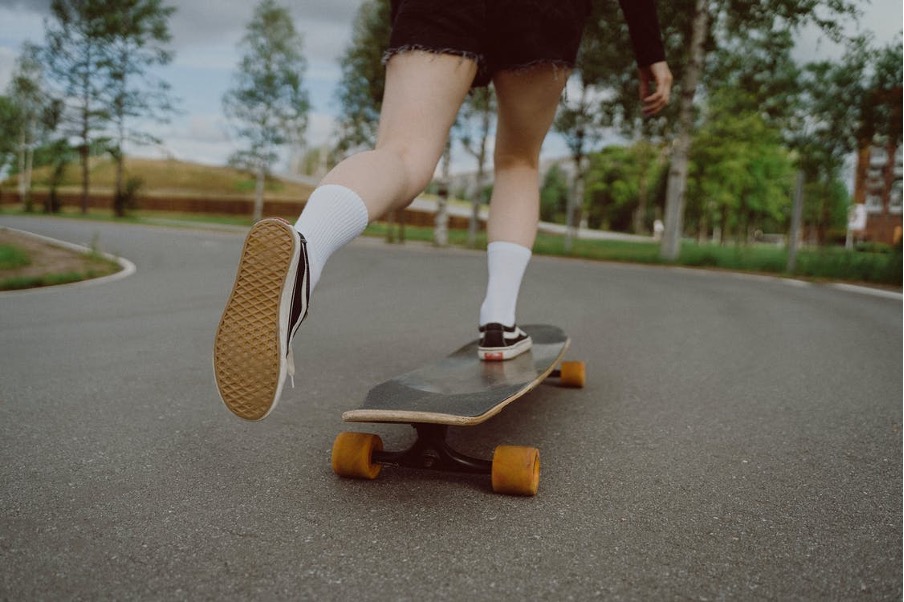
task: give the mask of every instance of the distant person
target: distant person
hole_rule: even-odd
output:
[[[661,240],[663,234],[665,230],[664,223],[659,219],[655,219],[653,227],[654,236],[654,240],[657,241]]]
[[[329,172],[312,194],[294,226],[277,218],[259,221],[247,235],[233,289],[217,331],[214,352],[215,375],[220,396],[231,411],[249,420],[266,417],[278,401],[286,375],[295,376],[291,341],[308,312],[309,299],[330,256],[362,233],[367,225],[387,213],[405,208],[429,184],[460,106],[471,88],[493,83],[499,107],[494,160],[495,177],[488,223],[488,285],[479,314],[479,356],[486,360],[508,360],[530,349],[533,341],[516,325],[515,309],[522,278],[531,256],[539,218],[538,164],[541,145],[553,121],[560,98],[579,49],[583,27],[591,9],[591,0],[455,0],[393,0],[390,48],[385,54],[386,82],[375,149],[350,156]],[[654,0],[620,0],[637,60],[640,94],[646,116],[660,112],[668,103],[673,79],[665,58]]]

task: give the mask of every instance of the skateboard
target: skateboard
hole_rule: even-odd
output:
[[[445,438],[449,427],[472,426],[485,422],[548,378],[556,378],[563,387],[584,387],[585,367],[583,362],[562,362],[570,340],[560,328],[547,325],[528,325],[521,328],[534,340],[531,350],[507,361],[480,361],[477,353],[478,341],[473,341],[444,358],[379,384],[370,390],[360,408],[345,412],[342,417],[345,422],[388,423],[410,424],[417,431],[417,440],[408,450],[385,452],[379,435],[356,432],[343,432],[336,437],[332,450],[332,468],[336,474],[347,478],[375,479],[385,465],[491,476],[492,489],[498,493],[533,496],[539,487],[539,452],[536,448],[504,445],[496,447],[492,460],[473,458],[452,449]]]

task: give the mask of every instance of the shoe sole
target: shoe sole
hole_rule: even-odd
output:
[[[510,347],[503,348],[493,347],[486,348],[478,347],[478,357],[484,361],[503,361],[512,359],[528,351],[532,348],[532,339],[528,338]]]
[[[259,221],[251,230],[244,244],[234,286],[217,329],[213,358],[215,378],[221,399],[231,412],[245,420],[262,420],[275,408],[281,393],[287,370],[288,321],[294,284],[287,276],[296,273],[300,255],[300,245],[291,225],[277,218]]]

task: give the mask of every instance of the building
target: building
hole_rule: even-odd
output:
[[[857,239],[888,244],[896,244],[901,241],[902,233],[902,147],[896,144],[882,146],[870,145],[863,147],[858,154],[858,164],[856,172],[854,197],[855,203],[864,205],[866,215],[865,228],[854,233]]]

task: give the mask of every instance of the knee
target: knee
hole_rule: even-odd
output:
[[[496,171],[513,170],[513,169],[538,171],[539,167],[539,152],[528,151],[524,152],[518,152],[502,151],[497,148],[494,157],[494,166]]]
[[[397,166],[399,175],[403,182],[408,198],[413,200],[417,195],[424,191],[431,181],[438,158],[433,161],[424,150],[402,145],[391,145],[380,149],[392,154],[394,161]]]

